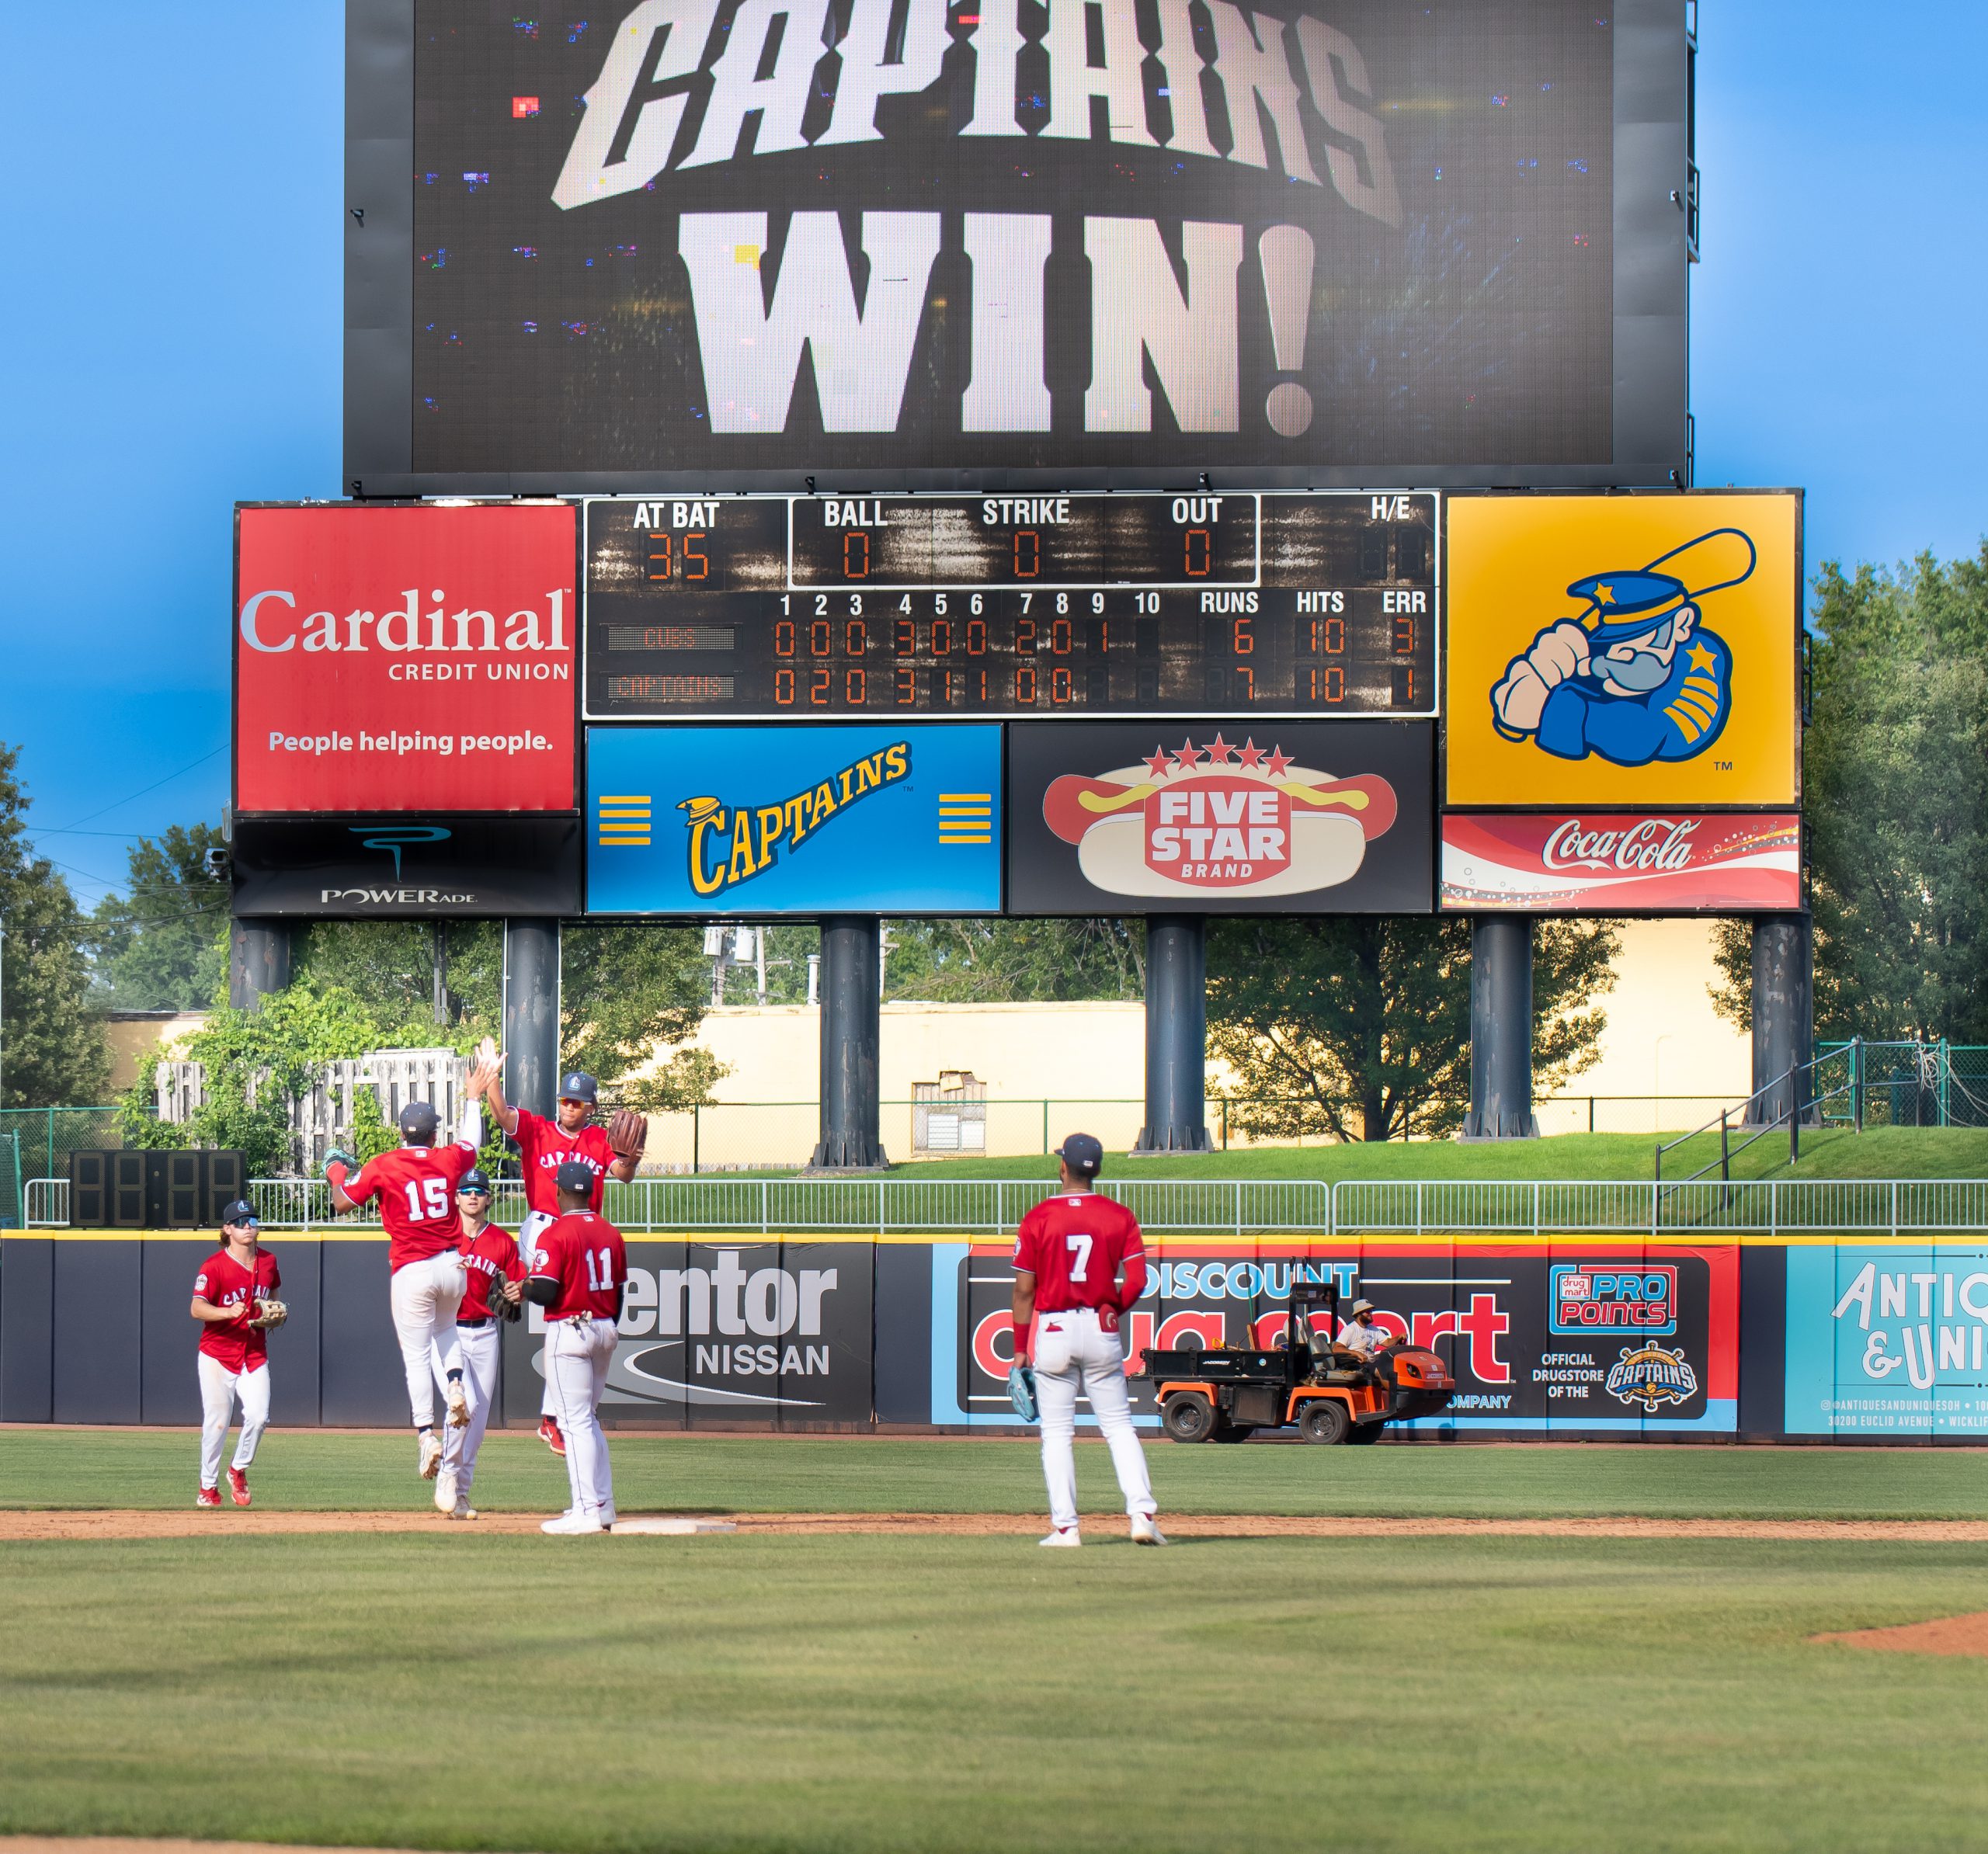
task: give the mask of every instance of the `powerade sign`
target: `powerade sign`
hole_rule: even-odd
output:
[[[1312,1252],[1280,1259],[1194,1255],[1174,1248],[1153,1261],[1147,1291],[1125,1321],[1126,1353],[1135,1371],[1143,1349],[1179,1349],[1183,1343],[1272,1348],[1287,1329],[1286,1305],[1292,1277],[1336,1284],[1343,1303],[1362,1296],[1375,1302],[1377,1325],[1396,1338],[1435,1350],[1450,1366],[1459,1387],[1449,1411],[1416,1427],[1468,1431],[1733,1431],[1737,1425],[1737,1252],[1729,1247],[1669,1251],[1660,1265],[1632,1255],[1568,1266],[1552,1262],[1545,1246],[1474,1253],[1330,1252],[1299,1242]],[[932,1422],[947,1424],[1011,1424],[1005,1383],[1012,1357],[1010,1250],[958,1245],[934,1249]],[[1135,1412],[1155,1421],[1151,1385],[1137,1377],[1129,1385]]]
[[[1785,1427],[1788,1433],[1853,1436],[1988,1434],[1988,1247],[1941,1247],[1937,1249],[1847,1245],[1792,1248],[1788,1251]]]
[[[703,918],[841,912],[996,914],[1001,908],[999,804],[1001,745],[999,725],[818,726],[791,723],[770,727],[597,727],[588,733],[588,913],[683,915]]]

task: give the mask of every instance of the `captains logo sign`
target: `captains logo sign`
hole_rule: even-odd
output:
[[[773,867],[784,849],[790,855],[834,818],[870,795],[909,776],[912,752],[908,741],[899,741],[853,762],[829,777],[770,804],[727,806],[714,796],[699,795],[679,801],[677,807],[686,814],[690,884],[698,895],[714,897]]]
[[[1734,660],[1726,641],[1705,627],[1705,602],[1709,595],[1742,585],[1752,576],[1759,557],[1754,543],[1742,529],[1724,526],[1701,535],[1639,568],[1592,571],[1572,582],[1566,594],[1584,604],[1580,613],[1545,625],[1489,693],[1496,728],[1508,741],[1531,738],[1541,748],[1562,759],[1579,760],[1594,754],[1625,767],[1693,759],[1712,745],[1725,727],[1731,705]]]
[[[1621,1402],[1640,1407],[1647,1414],[1653,1414],[1667,1405],[1681,1405],[1698,1393],[1698,1380],[1680,1348],[1674,1350],[1652,1342],[1633,1349],[1624,1349],[1607,1374],[1606,1389]]]

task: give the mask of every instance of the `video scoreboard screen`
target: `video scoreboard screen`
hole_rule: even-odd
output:
[[[1148,715],[1215,712],[1315,717],[1431,717],[1437,708],[1437,497],[1433,494],[1204,494],[601,498],[585,505],[584,711],[589,720],[752,719],[788,716]]]

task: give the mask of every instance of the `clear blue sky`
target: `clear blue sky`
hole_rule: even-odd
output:
[[[0,739],[21,745],[40,849],[64,866],[86,906],[122,877],[128,835],[218,816],[225,798],[231,505],[235,499],[332,496],[339,492],[342,8],[329,0],[217,0],[193,11],[106,0],[10,13],[0,43],[16,76],[0,124],[7,286],[0,290],[0,514],[7,570],[0,581]],[[1972,553],[1988,529],[1987,199],[1979,181],[1988,137],[1988,12],[1975,0],[1924,0],[1878,11],[1846,0],[1705,0],[1701,9],[1700,159],[1705,174],[1705,262],[1694,276],[1693,385],[1700,482],[1806,485],[1809,562]]]

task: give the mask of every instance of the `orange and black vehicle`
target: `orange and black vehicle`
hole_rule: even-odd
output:
[[[1294,1267],[1287,1328],[1277,1345],[1267,1350],[1230,1348],[1144,1351],[1142,1377],[1153,1384],[1165,1432],[1179,1442],[1239,1442],[1259,1429],[1295,1426],[1305,1440],[1322,1444],[1375,1443],[1388,1424],[1435,1415],[1448,1407],[1457,1387],[1444,1361],[1431,1348],[1398,1343],[1366,1359],[1334,1343],[1339,1296],[1335,1285],[1298,1280]],[[1323,1325],[1314,1327],[1312,1313],[1323,1310]]]

